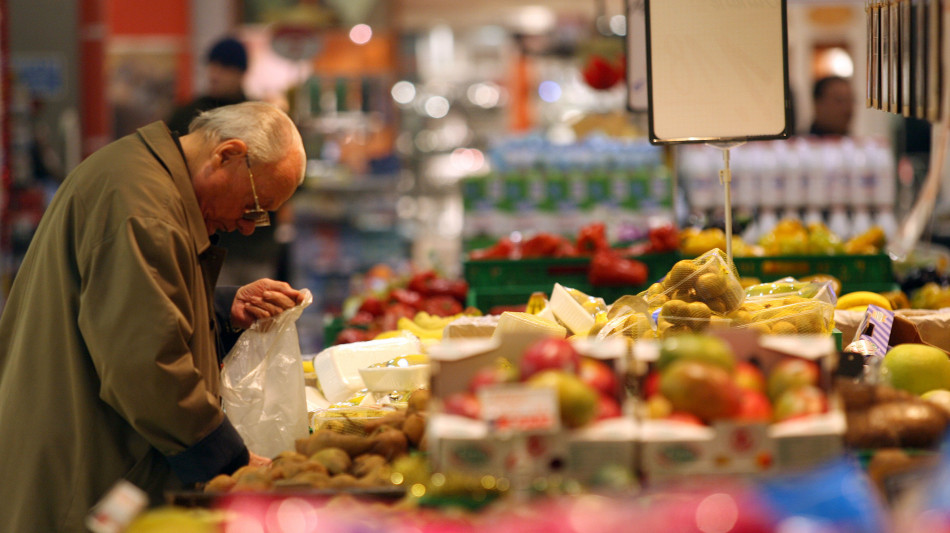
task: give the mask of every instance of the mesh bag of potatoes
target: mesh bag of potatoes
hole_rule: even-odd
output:
[[[747,298],[791,296],[795,296],[827,302],[834,306],[837,299],[832,283],[828,281],[800,281],[792,277],[787,277],[768,283],[762,283],[746,287],[745,292]]]
[[[605,315],[603,323],[598,325],[597,331],[592,330],[591,335],[596,334],[596,338],[600,340],[610,337],[621,335],[632,341],[643,339],[656,339],[655,325],[651,319],[649,310],[646,302],[641,296],[624,295],[611,304]]]
[[[651,315],[655,318],[657,336],[664,337],[671,334],[697,332],[719,325],[728,325],[727,314],[739,308],[746,296],[736,270],[727,260],[724,252],[714,248],[695,259],[678,261],[661,282],[655,283],[639,295],[644,299]]]
[[[796,295],[787,296],[768,296],[747,298],[740,307],[728,315],[734,327],[755,329],[763,334],[781,334],[785,335],[804,334],[830,334],[834,328],[834,304],[818,299],[811,299]]]

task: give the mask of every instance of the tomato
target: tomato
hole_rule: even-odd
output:
[[[440,295],[438,296],[430,296],[422,301],[420,309],[432,315],[443,317],[455,315],[461,313],[463,310],[462,304],[450,296]]]
[[[513,258],[518,255],[517,246],[509,238],[505,237],[500,239],[496,244],[488,248],[473,250],[469,253],[469,258],[473,260],[494,259],[506,259]]]
[[[639,261],[622,257],[619,252],[609,249],[604,249],[596,252],[592,258],[588,279],[592,285],[641,285],[647,280],[647,268],[645,264]]]
[[[355,328],[345,328],[340,331],[335,340],[335,344],[347,344],[349,343],[366,341],[371,339],[370,333],[364,330]]]
[[[367,296],[363,301],[358,309],[358,313],[365,312],[373,316],[381,316],[384,311],[384,303],[379,299],[372,296]]]
[[[578,254],[591,254],[598,250],[605,249],[609,247],[608,241],[606,235],[606,227],[603,222],[590,224],[582,228],[578,233],[576,246]]]
[[[418,292],[406,289],[399,288],[391,290],[390,294],[390,301],[407,305],[416,309],[418,309],[422,301],[422,295]]]

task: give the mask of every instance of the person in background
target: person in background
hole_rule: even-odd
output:
[[[67,176],[44,214],[14,282],[0,320],[0,515],[4,532],[86,531],[83,521],[92,506],[121,478],[146,491],[153,505],[162,504],[165,490],[180,489],[249,464],[264,465],[270,461],[251,453],[222,410],[219,389],[220,362],[226,352],[225,337],[232,339],[255,321],[274,316],[302,301],[302,294],[286,283],[267,279],[215,293],[215,280],[224,254],[213,243],[215,231],[250,233],[269,222],[268,213],[287,201],[303,180],[306,157],[299,132],[285,113],[269,103],[249,102],[203,112],[191,125],[190,132],[178,138],[161,122],[152,123],[90,155]]]
[[[849,134],[853,115],[855,99],[851,83],[848,79],[836,76],[828,76],[815,81],[813,92],[814,118],[808,133],[814,135],[830,135],[845,136]]]
[[[175,109],[167,121],[167,125],[171,131],[180,135],[187,133],[190,122],[202,111],[210,110],[220,106],[236,104],[247,100],[243,90],[243,82],[248,66],[248,55],[245,47],[238,39],[227,37],[215,43],[209,51],[207,57],[207,66],[208,84],[207,93],[182,106]]]

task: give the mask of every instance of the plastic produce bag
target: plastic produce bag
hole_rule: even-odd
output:
[[[695,306],[702,311],[701,316],[706,316],[707,312],[723,315],[737,309],[746,295],[734,266],[729,264],[724,253],[718,249],[714,249],[695,259],[685,259],[677,262],[661,282],[655,283],[639,295],[646,300],[652,312],[673,302],[679,302],[671,305],[679,306],[698,302],[703,306]],[[681,313],[667,313],[680,316]]]
[[[266,457],[274,457],[281,452],[294,449],[296,439],[307,437],[309,430],[303,367],[298,335],[295,323],[305,308],[312,303],[312,293],[304,288],[302,303],[272,318],[256,322],[242,334],[225,359],[221,379],[223,406],[228,417],[251,451]]]
[[[830,334],[835,326],[834,318],[835,312],[833,304],[817,299],[810,299],[795,295],[773,297],[769,296],[747,298],[739,308],[729,315],[734,326],[754,329],[763,334]]]

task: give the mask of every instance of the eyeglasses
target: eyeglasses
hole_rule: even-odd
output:
[[[244,220],[253,221],[256,228],[257,227],[265,227],[270,226],[270,217],[268,212],[260,207],[259,201],[252,172],[250,167],[249,158],[246,158],[247,167],[253,194],[255,206],[254,209],[246,209],[242,217]]]

